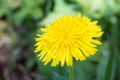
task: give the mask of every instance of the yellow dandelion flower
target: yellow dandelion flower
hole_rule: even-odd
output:
[[[79,15],[78,16],[72,15],[73,16],[67,15],[63,16],[58,18],[50,24],[47,24],[46,27],[41,29],[42,33],[40,36],[39,33],[37,38],[35,38],[36,42],[35,47],[36,45],[35,52],[39,52],[38,56],[40,60],[46,64],[51,61],[51,66],[56,66],[60,64],[62,65],[63,67],[66,62],[67,66],[72,66],[73,64],[73,58],[76,58],[74,59],[82,61],[84,60],[88,57],[95,54],[97,50],[96,47],[96,45],[101,45],[101,42],[95,38],[102,36],[103,33],[100,26],[97,25],[97,21],[93,21],[91,22],[89,18],[84,16],[83,17]]]

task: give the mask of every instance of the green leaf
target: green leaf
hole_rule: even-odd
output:
[[[104,42],[103,45],[98,48],[98,53],[93,57],[96,57],[96,55],[99,55],[97,54],[102,55],[97,57],[97,58],[100,60],[96,62],[98,62],[96,73],[97,73],[96,78],[96,80],[104,80],[105,75],[105,71],[106,69],[109,56],[109,46],[108,42]]]
[[[109,58],[106,69],[105,76],[105,80],[111,80],[112,69],[113,65],[113,54],[111,53],[109,57]]]
[[[39,8],[36,9],[31,12],[31,16],[32,15],[34,19],[40,19],[43,15],[43,13],[41,9]]]
[[[55,0],[55,4],[53,12],[47,14],[47,16],[42,20],[43,21],[38,24],[39,25],[45,25],[46,23],[50,23],[58,17],[68,14],[70,15],[71,14],[77,14],[77,10],[76,12],[73,7],[67,4],[66,4],[64,0]]]
[[[21,24],[27,15],[28,15],[29,11],[28,9],[24,8],[15,13],[14,14],[13,18],[16,25],[21,25]]]
[[[0,6],[0,18],[7,13],[7,7],[6,6],[2,6],[1,8]]]

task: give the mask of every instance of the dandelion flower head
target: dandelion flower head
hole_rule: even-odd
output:
[[[97,21],[91,21],[88,17],[79,15],[78,16],[72,15],[64,15],[66,16],[59,17],[50,24],[47,24],[45,28],[41,28],[41,30],[42,34],[37,34],[37,38],[35,38],[36,42],[35,47],[35,52],[38,52],[38,56],[41,61],[44,62],[45,65],[51,62],[51,66],[56,66],[60,64],[61,66],[65,66],[63,65],[67,64],[67,66],[72,66],[73,64],[73,59],[79,60],[82,61],[86,59],[88,57],[95,54],[97,50],[96,46],[99,45],[101,45],[101,43],[97,38],[102,36],[103,32],[101,29],[101,28],[97,23]]]

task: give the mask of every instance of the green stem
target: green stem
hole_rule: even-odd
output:
[[[74,80],[74,73],[73,66],[71,66],[70,69],[69,79],[72,80]]]

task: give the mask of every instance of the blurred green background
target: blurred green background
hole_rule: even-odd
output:
[[[67,14],[78,14],[79,12],[87,16],[93,20],[98,20],[104,32],[104,34],[101,39],[102,43],[103,41],[103,46],[98,46],[98,52],[93,56],[92,56],[85,61],[82,62],[78,61],[74,61],[74,72],[75,80],[120,80],[120,26],[120,0],[0,0],[0,80],[68,80],[69,78],[69,68],[66,66],[62,67],[50,67],[50,63],[46,66],[44,66],[42,62],[39,61],[37,57],[36,58],[37,53],[34,53],[34,46],[33,46],[35,42],[34,38],[36,37],[36,33],[40,33],[40,27],[44,27],[46,23],[49,23],[53,21],[56,17],[61,16]]]

